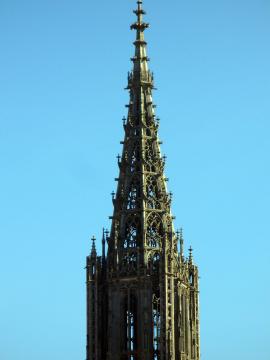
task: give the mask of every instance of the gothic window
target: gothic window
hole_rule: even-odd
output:
[[[153,329],[153,346],[154,360],[159,360],[160,358],[160,300],[154,293],[153,297],[152,306]]]
[[[135,268],[136,267],[136,263],[137,259],[136,253],[131,253],[127,255],[126,254],[125,259],[126,263],[130,266]]]
[[[161,246],[161,243],[163,235],[163,230],[162,221],[159,215],[154,213],[150,215],[149,216],[147,220],[147,234],[146,232],[147,245],[151,247],[158,248]]]
[[[146,187],[147,206],[147,207],[151,209],[157,208],[158,209],[160,208],[160,204],[158,200],[158,189],[156,177],[150,176],[147,178]]]
[[[126,341],[125,348],[127,356],[126,359],[130,360],[134,360],[136,359],[135,354],[137,346],[137,342],[136,315],[136,300],[135,296],[129,293],[127,297],[125,306],[126,328]]]
[[[126,235],[124,245],[125,248],[132,247],[136,247],[137,231],[137,229],[136,224],[132,223],[130,225],[129,223],[126,229]]]
[[[127,220],[125,230],[124,247],[125,248],[133,248],[137,247],[138,238],[138,234],[140,229],[139,223],[139,219],[136,217],[131,217]]]
[[[127,335],[129,340],[129,344],[130,350],[131,353],[129,358],[132,360],[134,359],[134,354],[133,356],[134,348],[134,313],[130,311],[127,311]]]
[[[152,140],[146,140],[145,143],[145,159],[147,162],[151,162],[152,158],[153,160],[153,155]]]
[[[93,276],[94,276],[96,272],[96,268],[95,264],[92,264],[92,266],[91,271]]]
[[[121,273],[124,275],[131,274],[135,274],[137,270],[137,254],[134,252],[128,252],[123,255],[121,265]]]
[[[137,187],[132,184],[128,195],[128,200],[127,209],[135,209],[136,207],[136,202],[138,195],[137,193],[138,191]]]
[[[129,190],[127,199],[127,209],[130,210],[134,209],[139,206],[138,202],[138,199],[140,195],[139,193],[140,189],[140,184],[138,179],[134,179],[136,180],[133,180],[129,188]]]
[[[130,158],[130,171],[133,172],[137,170],[138,171],[139,169],[140,153],[139,143],[135,143],[132,150]]]
[[[144,158],[146,162],[146,170],[150,172],[155,172],[156,170],[155,164],[156,162],[156,157],[153,150],[153,141],[151,140],[146,140],[145,145]]]

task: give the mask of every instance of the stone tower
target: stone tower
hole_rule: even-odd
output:
[[[119,174],[117,190],[113,197],[113,211],[111,231],[103,231],[102,242],[102,256],[97,256],[94,237],[91,253],[87,258],[87,360],[199,360],[200,355],[199,344],[198,275],[198,270],[193,261],[191,247],[188,258],[184,257],[184,249],[182,231],[174,231],[171,209],[171,195],[167,190],[164,173],[165,157],[161,156],[158,134],[159,120],[155,115],[152,94],[154,88],[153,75],[148,69],[148,61],[144,31],[149,27],[143,20],[142,1],[138,1],[135,13],[137,17],[136,22],[130,26],[136,31],[135,54],[132,59],[133,69],[128,75],[128,89],[130,98],[127,118],[123,118],[124,136],[122,155],[118,157]]]

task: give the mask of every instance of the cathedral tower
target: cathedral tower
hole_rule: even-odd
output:
[[[152,94],[154,88],[153,75],[149,70],[144,32],[149,26],[143,20],[144,11],[142,7],[142,1],[137,1],[138,6],[134,12],[137,18],[131,26],[136,32],[135,53],[132,59],[133,69],[128,75],[128,89],[130,97],[127,118],[123,118],[124,136],[122,155],[118,159],[119,173],[117,190],[113,197],[113,214],[110,232],[103,230],[102,240],[102,256],[97,256],[94,237],[90,254],[87,258],[87,360],[199,360],[198,270],[193,260],[191,247],[188,258],[184,257],[184,244],[182,232],[174,230],[171,208],[171,195],[167,190],[164,173],[165,157],[161,156],[158,134],[159,120],[155,115]]]

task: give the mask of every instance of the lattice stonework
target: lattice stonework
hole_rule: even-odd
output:
[[[193,264],[192,249],[187,259],[184,255],[182,232],[175,232],[171,210],[172,195],[167,192],[166,179],[164,173],[165,157],[161,157],[160,144],[158,136],[159,121],[155,114],[152,93],[154,88],[153,75],[149,70],[144,31],[149,27],[143,20],[142,1],[138,1],[138,7],[134,12],[138,18],[130,28],[136,31],[135,48],[132,71],[128,75],[129,102],[127,118],[123,118],[124,136],[122,156],[118,156],[119,173],[117,190],[113,197],[113,211],[111,231],[103,231],[102,242],[102,256],[97,256],[94,238],[91,252],[87,259],[87,360],[199,360],[199,314],[198,291],[198,268]]]

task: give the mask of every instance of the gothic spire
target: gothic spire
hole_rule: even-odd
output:
[[[159,123],[155,115],[155,107],[152,100],[153,76],[148,69],[148,58],[146,52],[146,43],[143,32],[150,26],[142,20],[145,13],[142,7],[142,1],[138,0],[137,8],[134,12],[137,18],[130,28],[136,31],[135,50],[135,55],[132,59],[133,63],[133,68],[128,77],[129,102],[127,119],[123,120],[125,135],[123,146],[122,156],[118,157],[119,173],[117,190],[113,197],[114,211],[111,232],[108,244],[109,265],[122,267],[125,262],[134,262],[133,270],[142,266],[147,266],[150,251],[154,250],[160,252],[162,248],[169,247],[173,253],[176,249],[176,235],[173,230],[172,217],[170,208],[171,196],[167,191],[164,170],[165,161],[161,154],[160,147],[161,143],[158,138],[158,127]]]
[[[184,243],[182,231],[174,233],[173,218],[171,211],[172,193],[168,193],[164,171],[166,157],[161,155],[158,133],[159,121],[155,115],[155,107],[152,100],[153,76],[148,69],[148,61],[144,31],[150,26],[142,20],[145,13],[139,0],[137,8],[134,12],[137,18],[130,28],[136,31],[135,48],[132,71],[128,75],[129,102],[127,106],[127,117],[123,118],[124,136],[122,154],[117,156],[119,172],[116,191],[112,193],[113,213],[110,233],[103,229],[102,244],[102,257],[96,256],[95,239],[94,237],[91,254],[87,258],[87,360],[141,359],[150,360],[163,360],[174,359],[199,360],[198,278],[198,271],[193,262],[191,249],[188,259],[184,257]],[[108,248],[106,257],[105,250],[106,240]]]

